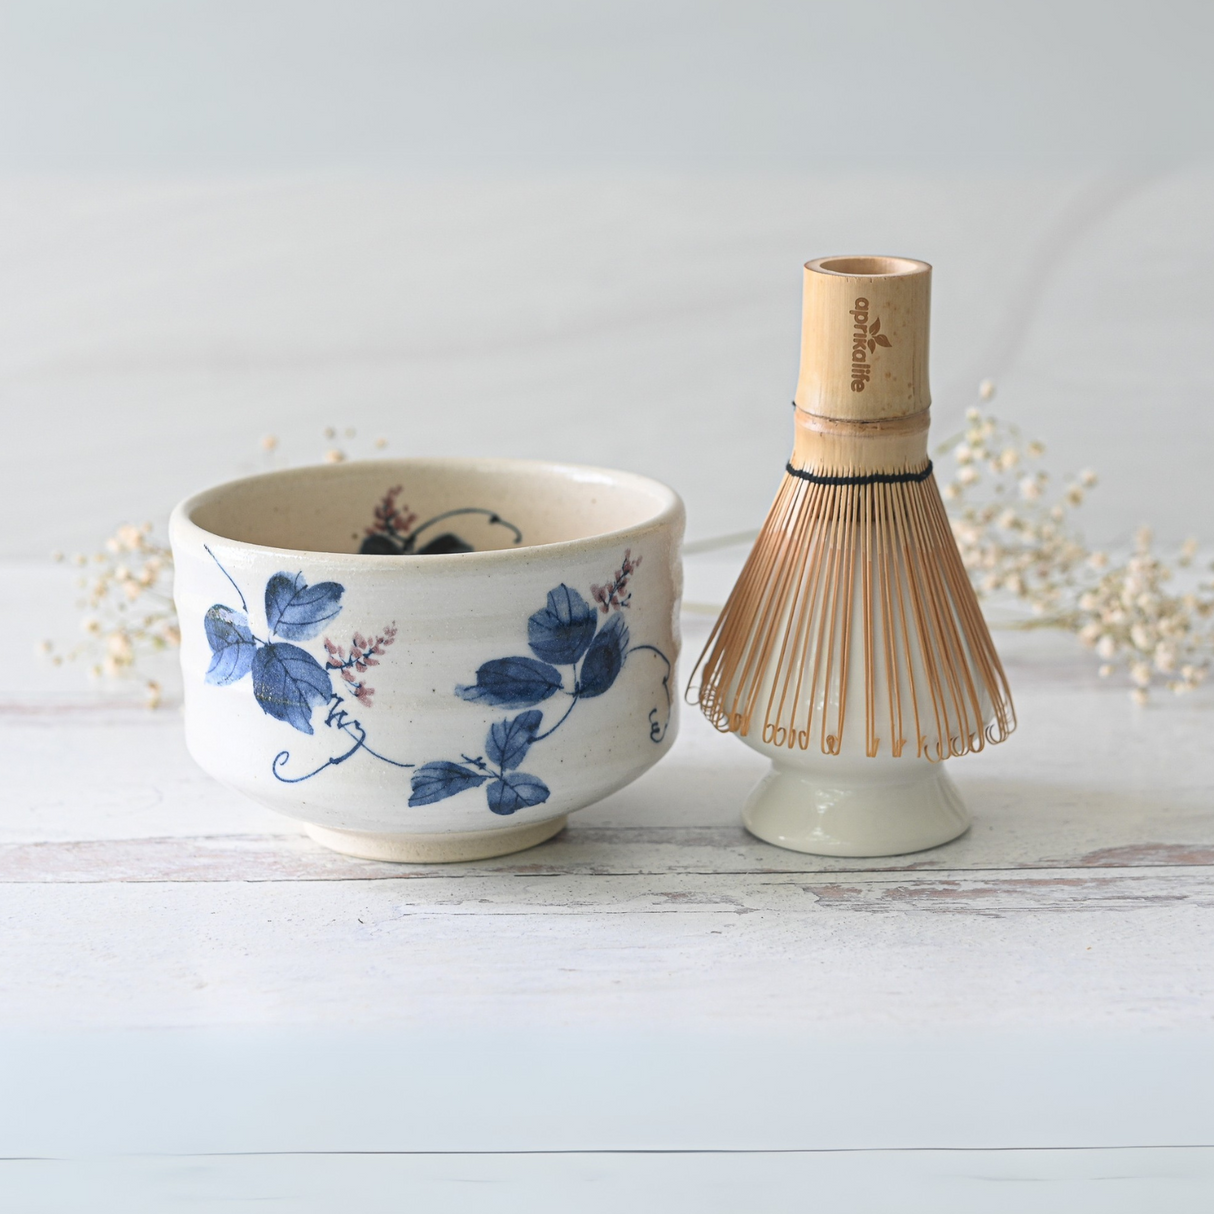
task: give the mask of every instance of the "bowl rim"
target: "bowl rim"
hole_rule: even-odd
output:
[[[229,480],[194,493],[177,504],[170,515],[169,534],[172,545],[188,539],[200,544],[215,543],[230,551],[356,563],[367,568],[420,568],[435,570],[456,562],[460,568],[514,561],[526,556],[572,554],[588,545],[607,545],[685,522],[685,506],[679,494],[667,484],[639,473],[575,462],[501,457],[414,456],[300,465]],[[544,544],[522,544],[505,549],[460,553],[367,554],[263,545],[231,538],[208,530],[193,521],[192,512],[230,491],[259,481],[286,480],[304,474],[339,477],[357,469],[390,465],[462,470],[503,470],[513,472],[541,469],[575,479],[629,483],[665,500],[655,514],[627,527]]]

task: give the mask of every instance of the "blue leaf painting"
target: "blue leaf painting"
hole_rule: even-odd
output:
[[[422,806],[450,797],[468,789],[478,787],[491,777],[487,774],[449,761],[438,761],[424,764],[413,773],[411,780],[412,791],[408,804],[412,806]]]
[[[305,733],[312,735],[311,710],[314,705],[326,703],[332,695],[331,676],[310,654],[294,645],[277,642],[258,649],[252,661],[253,686],[254,694],[263,711]]]
[[[612,686],[622,667],[629,641],[629,631],[622,615],[613,615],[594,638],[583,661],[577,690],[580,697],[589,698],[603,694]]]
[[[550,792],[545,783],[537,777],[517,772],[509,772],[491,782],[486,790],[489,808],[494,814],[505,815],[512,814],[521,808],[542,803],[548,799]]]
[[[476,684],[456,686],[456,694],[465,700],[510,708],[530,707],[547,699],[562,687],[562,676],[553,666],[528,657],[509,657],[489,661],[478,667]]]
[[[562,584],[548,593],[546,606],[528,619],[528,639],[531,650],[542,660],[558,665],[576,663],[586,651],[594,636],[597,622],[597,611],[576,591]]]
[[[216,603],[204,615],[204,631],[213,654],[205,678],[208,683],[223,686],[236,682],[250,671],[256,650],[256,642],[249,628],[246,614]]]
[[[279,571],[267,581],[265,596],[266,617],[272,634],[294,641],[311,639],[319,634],[327,623],[341,612],[340,600],[345,588],[336,582],[324,582],[309,587],[301,572],[293,576]]]
[[[522,763],[539,729],[543,715],[541,711],[532,709],[513,718],[500,721],[492,726],[486,741],[486,757],[504,771],[516,768]]]

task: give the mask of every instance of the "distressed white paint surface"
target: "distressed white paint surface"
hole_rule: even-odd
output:
[[[900,1030],[954,1027],[1193,1029],[1208,1025],[1214,1004],[1214,753],[1206,744],[1211,710],[1206,696],[1135,710],[1123,693],[1095,681],[1087,658],[1060,642],[1018,638],[1006,648],[1023,727],[1008,745],[954,765],[977,820],[968,836],[932,853],[874,861],[812,858],[765,846],[737,826],[738,802],[764,765],[742,745],[716,735],[692,712],[670,758],[637,784],[575,818],[562,838],[523,854],[466,866],[402,868],[339,857],[306,840],[292,823],[243,802],[199,773],[183,750],[177,715],[11,693],[0,726],[6,786],[0,834],[0,1025],[7,1028],[289,1025],[498,1028],[504,1023],[609,1034],[677,1024],[698,1031]],[[705,624],[688,618],[688,650],[694,651]],[[1083,721],[1085,745],[1077,751],[1074,722]]]
[[[574,818],[562,838],[517,856],[462,866],[397,867],[336,856],[306,839],[292,823],[244,802],[203,776],[185,754],[175,709],[155,713],[11,692],[0,725],[5,794],[0,829],[0,1027],[236,1026],[241,1024],[499,1026],[502,1022],[603,1031],[675,1024],[702,1029],[975,1025],[1191,1028],[1208,1024],[1214,1005],[1214,751],[1206,745],[1211,711],[1206,695],[1135,710],[1122,691],[1095,681],[1087,655],[1038,637],[1005,645],[1023,727],[1007,745],[954,765],[976,817],[968,836],[933,852],[874,861],[813,858],[762,845],[739,828],[738,803],[764,764],[739,743],[716,735],[691,711],[671,757],[635,785]],[[694,651],[705,624],[688,617],[688,651]],[[1083,721],[1085,744],[1077,751],[1074,722]]]

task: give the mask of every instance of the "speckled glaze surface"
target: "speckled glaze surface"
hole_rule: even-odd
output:
[[[287,470],[219,486],[182,502],[171,521],[185,688],[186,741],[193,756],[215,778],[266,806],[303,821],[321,842],[352,854],[403,860],[472,859],[532,846],[560,828],[564,817],[629,783],[667,753],[677,730],[674,666],[678,656],[683,506],[674,491],[646,478],[608,470],[526,461],[417,458]]]

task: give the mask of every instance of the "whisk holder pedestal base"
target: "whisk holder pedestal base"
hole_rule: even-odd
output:
[[[744,826],[760,839],[786,849],[813,854],[858,857],[874,857],[915,852],[943,844],[966,832],[972,819],[943,764],[911,759],[865,759],[802,753],[789,761],[774,760],[771,770],[750,795],[743,810]]]

